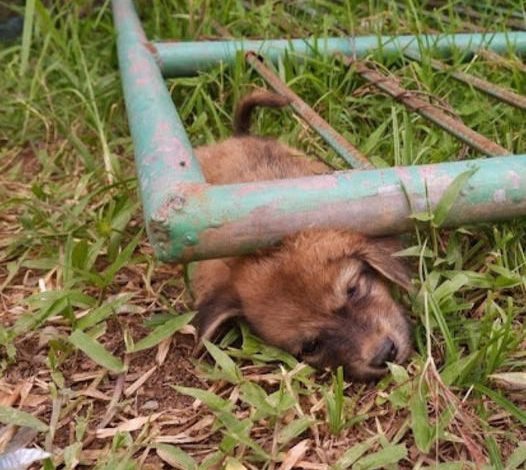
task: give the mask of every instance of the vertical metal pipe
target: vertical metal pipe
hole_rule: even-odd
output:
[[[305,121],[314,130],[343,158],[353,167],[362,169],[367,168],[373,168],[367,157],[330,126],[330,124],[326,121],[296,94],[275,74],[267,67],[256,53],[249,51],[245,56],[247,61],[270,86],[279,94],[290,100],[290,105]]]
[[[423,117],[434,123],[447,132],[457,137],[471,147],[489,156],[509,155],[511,152],[490,140],[466,126],[463,122],[456,118],[452,117],[430,103],[416,96],[410,91],[402,87],[390,78],[371,68],[362,62],[352,60],[351,58],[344,56],[340,56],[345,64],[353,67],[362,77],[375,86],[403,104],[409,109],[419,114]]]
[[[148,42],[134,8],[132,0],[112,0],[114,22],[117,33],[117,46],[120,71],[128,118],[135,151],[135,158],[143,203],[146,226],[153,245],[161,249],[166,235],[164,228],[168,215],[165,209],[168,203],[177,205],[178,194],[174,189],[177,182],[200,183],[204,181],[198,162],[193,154],[193,150],[166,86],[155,57],[156,51],[154,46]]]

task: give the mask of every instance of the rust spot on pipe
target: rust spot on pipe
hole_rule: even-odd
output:
[[[460,119],[450,116],[437,107],[417,96],[415,94],[399,85],[395,80],[382,74],[365,63],[361,61],[356,61],[349,57],[339,54],[338,57],[347,65],[351,67],[361,76],[366,80],[401,103],[409,109],[436,124],[447,132],[457,137],[471,147],[489,156],[499,156],[510,155],[511,152],[465,125]]]
[[[144,45],[149,52],[153,55],[159,54],[156,48],[153,43],[149,42],[145,42]]]
[[[157,65],[160,67],[162,66],[162,63],[159,52],[153,43],[149,41],[144,41],[143,44],[148,51],[153,57]]]

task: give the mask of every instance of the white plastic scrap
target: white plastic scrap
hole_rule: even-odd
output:
[[[0,456],[0,470],[26,470],[33,462],[51,457],[51,454],[38,449],[21,448],[16,450],[5,453]]]

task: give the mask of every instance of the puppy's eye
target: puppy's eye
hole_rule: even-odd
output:
[[[318,339],[314,339],[308,341],[303,344],[302,349],[302,354],[305,355],[310,355],[314,354],[319,350],[320,346],[320,342]]]
[[[347,289],[347,297],[350,301],[351,300],[357,296],[358,290],[357,288],[353,286],[349,286]]]

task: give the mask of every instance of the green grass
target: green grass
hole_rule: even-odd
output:
[[[156,264],[143,230],[131,145],[120,85],[109,2],[45,2],[33,0],[25,8],[28,22],[20,42],[1,45],[0,112],[0,419],[8,428],[0,441],[0,452],[15,441],[28,448],[36,444],[54,454],[44,468],[74,468],[80,463],[101,468],[213,468],[281,468],[282,462],[310,462],[316,468],[523,468],[526,457],[526,340],[525,333],[526,289],[525,221],[443,230],[439,225],[459,188],[454,188],[434,214],[416,214],[414,232],[406,237],[406,249],[421,290],[407,302],[415,323],[415,353],[407,367],[393,366],[390,375],[374,386],[345,383],[340,375],[315,371],[252,335],[245,325],[232,328],[217,345],[206,344],[208,354],[201,360],[192,359],[192,311],[180,267]],[[449,4],[438,13],[429,14],[416,2],[343,1],[247,2],[228,0],[223,2],[154,0],[139,2],[148,37],[193,39],[220,36],[213,23],[223,24],[234,37],[291,37],[307,35],[369,34],[460,30],[468,26]],[[432,163],[474,157],[476,153],[385,96],[375,93],[360,77],[332,58],[316,56],[301,64],[287,58],[276,66],[281,78],[379,166]],[[453,80],[446,72],[434,73],[428,66],[400,58],[369,57],[408,88],[439,97],[443,106],[450,106],[468,125],[516,153],[526,153],[524,114]],[[232,108],[244,91],[264,83],[239,59],[232,68],[217,67],[190,78],[172,79],[167,82],[194,146],[214,142],[230,135]],[[291,112],[262,110],[255,119],[254,132],[275,137],[344,168],[346,164]],[[506,66],[478,56],[463,64],[458,53],[450,60],[454,67],[526,94],[526,79],[511,51]],[[507,14],[486,14],[481,24],[503,31]],[[519,1],[505,3],[509,11],[522,11]],[[476,4],[481,11],[491,7],[490,0]]]

